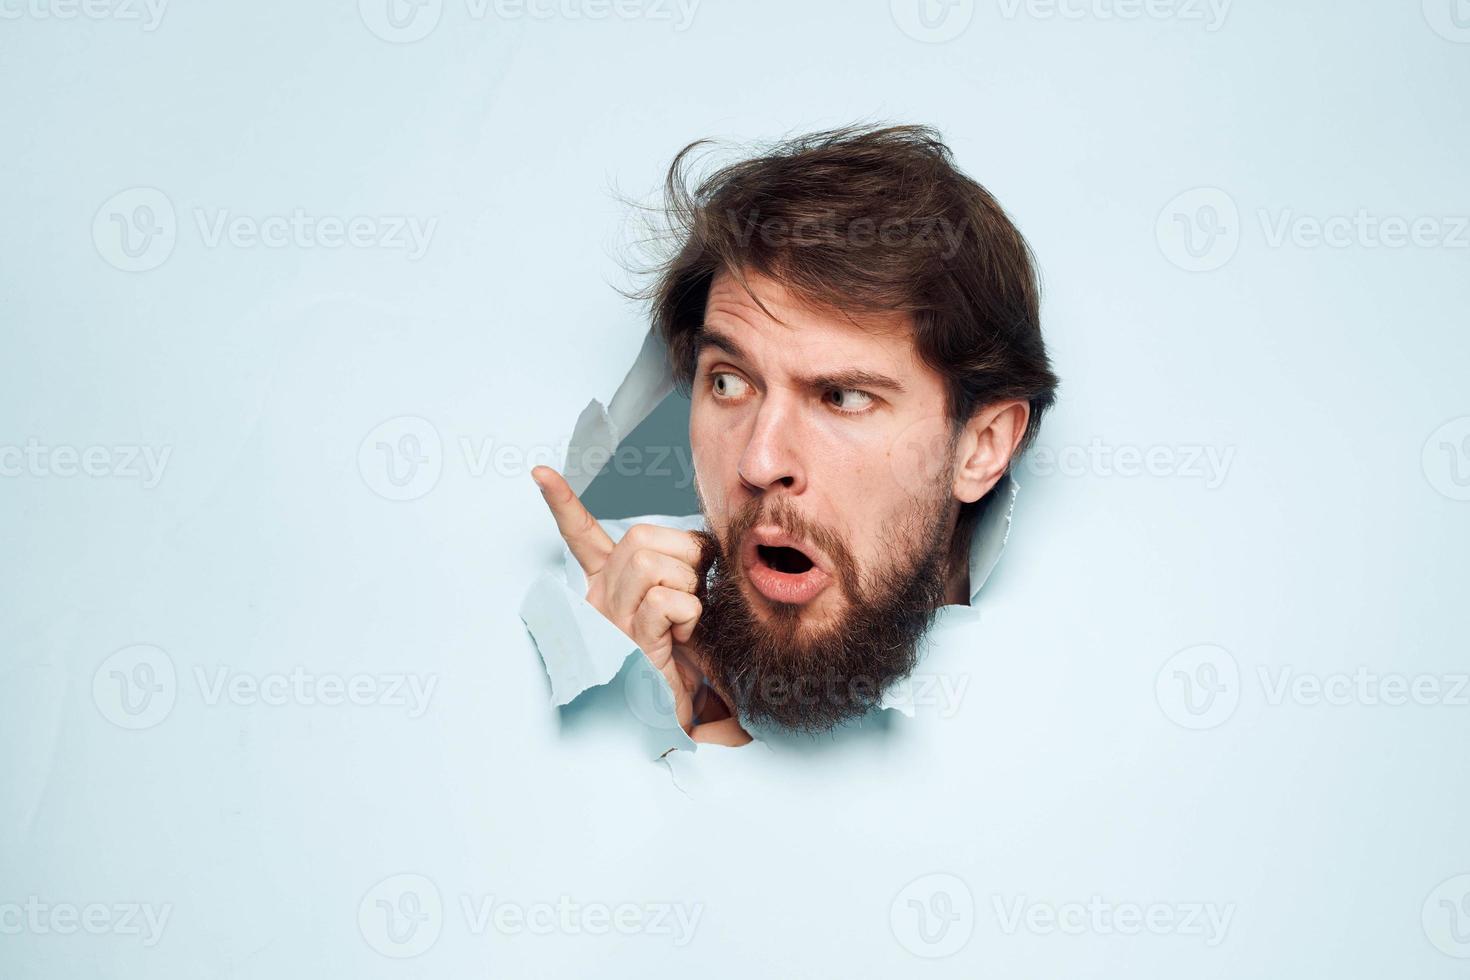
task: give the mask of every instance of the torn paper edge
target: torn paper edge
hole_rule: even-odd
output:
[[[624,437],[648,416],[674,388],[666,344],[650,329],[633,364],[607,405],[596,399],[590,401],[576,421],[562,470],[572,490],[580,497],[610,459]]]
[[[563,707],[589,688],[606,685],[617,675],[631,653],[640,652],[636,644],[553,573],[547,572],[539,577],[522,600],[519,615],[530,634],[550,681],[553,707]]]
[[[1008,472],[991,491],[998,496],[986,507],[971,538],[969,555],[970,577],[970,604],[974,605],[982,588],[997,564],[1008,540],[1020,485],[1013,474]]]

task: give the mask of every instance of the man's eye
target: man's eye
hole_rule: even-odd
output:
[[[737,375],[727,372],[715,372],[711,379],[713,393],[719,398],[738,398],[743,396],[749,387],[746,382]]]
[[[845,413],[858,414],[864,412],[871,406],[874,400],[873,396],[861,391],[849,389],[835,389],[828,393],[829,399],[835,408]]]

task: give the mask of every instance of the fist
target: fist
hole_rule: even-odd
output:
[[[679,724],[694,738],[736,744],[749,740],[731,718],[703,726],[694,726],[694,703],[705,678],[690,642],[703,608],[699,597],[713,553],[705,534],[647,524],[633,525],[616,544],[595,520],[560,474],[542,465],[531,472],[568,547],[587,577],[587,602],[637,644],[672,687]]]

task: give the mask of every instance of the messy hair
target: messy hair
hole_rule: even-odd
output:
[[[1029,245],[990,193],[955,167],[950,150],[929,126],[852,126],[795,137],[694,181],[689,174],[697,152],[710,141],[694,141],[678,153],[667,173],[661,210],[669,225],[673,249],[653,270],[651,285],[638,294],[651,303],[653,327],[667,345],[676,382],[686,395],[692,384],[707,295],[716,273],[726,269],[760,305],[746,278],[751,271],[778,281],[805,305],[849,315],[902,313],[911,317],[917,355],[946,381],[950,417],[957,427],[986,405],[1015,398],[1030,403],[1029,419],[1019,450],[1033,441],[1043,412],[1052,405],[1058,381],[1051,369],[1040,330],[1038,281]]]

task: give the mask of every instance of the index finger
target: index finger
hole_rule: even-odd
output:
[[[586,574],[591,575],[601,570],[613,548],[613,541],[580,501],[561,474],[546,466],[539,466],[532,469],[533,480],[537,483],[566,543]]]

